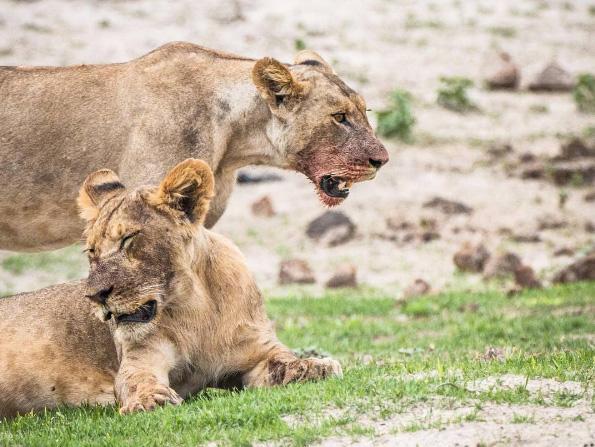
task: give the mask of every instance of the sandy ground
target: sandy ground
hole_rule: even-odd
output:
[[[551,256],[558,247],[569,247],[579,252],[593,242],[593,235],[583,231],[586,220],[595,218],[595,204],[582,201],[584,188],[569,190],[569,200],[563,212],[558,209],[559,188],[540,182],[523,181],[506,175],[500,163],[486,162],[485,149],[491,142],[510,142],[517,153],[555,154],[559,150],[560,135],[577,134],[595,123],[594,117],[578,113],[569,94],[495,93],[476,88],[470,93],[482,112],[459,115],[435,105],[437,82],[441,75],[469,76],[479,86],[496,49],[508,50],[521,69],[523,86],[553,57],[572,73],[595,72],[595,17],[588,12],[589,2],[525,1],[365,1],[322,2],[306,1],[267,2],[254,0],[229,1],[80,1],[51,0],[47,1],[0,1],[0,64],[55,65],[124,61],[142,54],[169,40],[186,40],[245,55],[292,59],[297,38],[323,55],[348,82],[362,93],[372,109],[378,110],[385,106],[388,93],[395,87],[408,89],[415,96],[416,143],[410,146],[387,140],[392,159],[373,182],[357,185],[342,209],[358,226],[355,240],[330,250],[305,238],[304,229],[309,221],[324,211],[307,180],[299,174],[283,173],[284,182],[238,187],[217,230],[230,236],[243,250],[262,288],[277,291],[278,264],[283,258],[300,257],[311,262],[320,285],[330,276],[335,266],[346,261],[358,265],[359,282],[397,292],[418,276],[427,279],[435,289],[474,285],[480,278],[453,276],[452,254],[464,240],[483,240],[491,250],[513,249],[545,279],[560,265],[568,264],[572,258]],[[435,195],[461,200],[475,209],[470,216],[450,218],[437,214],[441,238],[429,243],[393,243],[384,221],[394,214],[415,223],[429,214],[421,205]],[[541,243],[514,243],[501,235],[508,229],[534,232],[537,220],[546,214],[569,222],[568,227],[543,233]],[[265,194],[270,196],[278,215],[269,218],[251,216],[250,204]],[[36,288],[37,282],[33,272],[27,288]]]
[[[383,420],[358,419],[358,424],[375,432],[374,438],[362,438],[338,437],[326,439],[316,445],[327,447],[351,445],[366,446],[427,446],[431,445],[450,446],[552,446],[556,445],[575,446],[590,445],[595,439],[595,415],[591,407],[592,394],[588,394],[569,407],[544,406],[525,404],[499,404],[474,402],[462,405],[438,399],[418,405],[402,413]],[[527,380],[524,376],[509,375],[492,377],[468,384],[467,389],[475,391],[494,391],[525,387],[531,397],[541,396],[545,402],[550,402],[555,393],[569,393],[582,394],[583,388],[579,382],[560,382],[550,379],[537,379]]]

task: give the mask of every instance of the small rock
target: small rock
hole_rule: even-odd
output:
[[[507,277],[509,275],[513,275],[516,269],[522,265],[521,259],[515,254],[511,252],[506,252],[504,254],[493,256],[486,262],[483,271],[483,275],[486,279]]]
[[[504,351],[500,348],[494,347],[488,347],[483,355],[483,359],[487,361],[493,361],[495,360],[500,361],[504,361],[505,359]]]
[[[513,230],[509,227],[500,227],[497,229],[497,233],[502,236],[512,237],[514,235]]]
[[[306,232],[308,237],[329,246],[334,246],[339,245],[353,239],[356,227],[349,217],[342,212],[336,211],[327,211],[309,223]]]
[[[574,138],[561,146],[560,154],[552,158],[552,161],[567,161],[582,158],[595,157],[595,148],[588,146],[584,141],[579,138]]]
[[[276,214],[272,205],[272,201],[268,195],[267,195],[251,204],[251,209],[253,214],[257,216],[264,217],[271,217]]]
[[[580,184],[592,183],[595,179],[595,160],[585,159],[579,159],[570,161],[560,162],[553,164],[548,167],[548,174],[554,183],[559,186],[563,186],[577,182]]]
[[[541,288],[542,286],[540,281],[536,277],[534,271],[530,266],[524,265],[520,265],[515,269],[514,273],[515,281],[518,286],[522,288]]]
[[[519,174],[522,179],[542,179],[546,177],[547,171],[545,164],[541,161],[537,160],[536,161],[522,162],[526,165],[520,168],[520,174]]]
[[[405,234],[402,239],[403,244],[404,243],[408,243],[412,242],[416,240],[416,234],[411,232],[406,234]]]
[[[456,214],[470,214],[473,212],[473,208],[463,203],[447,199],[440,197],[435,197],[423,204],[423,208],[437,208],[442,212],[449,215]]]
[[[586,280],[595,280],[595,253],[592,253],[574,262],[557,273],[554,277],[553,281],[556,283],[567,283]]]
[[[306,261],[299,259],[294,259],[281,262],[279,274],[279,280],[280,284],[290,284],[294,283],[299,284],[311,284],[315,282],[315,277],[309,265]]]
[[[500,89],[515,89],[519,85],[520,79],[520,73],[518,67],[513,63],[510,55],[505,52],[501,52],[499,55],[500,60],[498,66],[489,74],[485,80],[486,87],[493,90]]]
[[[589,221],[588,220],[585,224],[585,231],[589,233],[595,233],[595,222]]]
[[[595,202],[595,191],[589,191],[584,195],[583,200],[586,202]]]
[[[394,231],[403,231],[410,230],[414,228],[414,224],[404,219],[400,216],[391,216],[386,219],[386,223],[388,228]]]
[[[572,76],[555,61],[547,65],[535,78],[529,85],[529,90],[534,91],[566,92],[572,90],[574,86],[574,81]]]
[[[350,287],[352,288],[357,286],[357,282],[356,275],[357,270],[355,266],[351,264],[344,264],[337,269],[331,277],[326,283],[326,288],[345,288]]]
[[[270,182],[274,182],[284,180],[281,176],[275,174],[269,173],[256,173],[245,171],[240,171],[238,175],[236,180],[238,184],[253,184]]]
[[[553,255],[557,257],[562,256],[573,256],[575,252],[573,249],[566,247],[562,247],[554,251]]]
[[[438,239],[441,237],[439,232],[433,231],[422,231],[419,235],[421,241],[425,243]]]
[[[483,270],[484,266],[490,257],[489,253],[483,244],[473,245],[469,243],[465,243],[455,254],[452,260],[459,270],[469,272],[480,272]]]
[[[403,297],[407,299],[421,296],[425,295],[429,293],[431,289],[431,287],[429,283],[422,279],[418,278],[403,291]]]
[[[522,164],[534,162],[538,159],[537,158],[534,153],[528,152],[524,152],[519,155],[518,159],[519,163],[523,163]]]
[[[539,231],[548,230],[559,229],[564,228],[568,226],[568,222],[562,219],[560,219],[555,216],[550,214],[545,214],[547,215],[541,216],[538,220],[537,225]]]
[[[511,144],[507,143],[494,143],[487,149],[487,153],[493,158],[501,158],[513,153],[513,148]]]
[[[517,234],[513,234],[511,238],[513,241],[521,243],[536,243],[541,241],[541,237],[536,233],[519,233]]]

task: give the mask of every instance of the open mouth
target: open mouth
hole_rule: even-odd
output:
[[[135,312],[128,314],[122,314],[117,316],[116,319],[119,322],[128,322],[143,323],[147,323],[154,319],[155,315],[156,315],[157,303],[154,299],[146,303],[138,308]]]
[[[353,182],[343,179],[343,178],[330,175],[324,175],[321,179],[319,184],[320,188],[326,195],[330,197],[343,199],[349,196],[351,183]]]

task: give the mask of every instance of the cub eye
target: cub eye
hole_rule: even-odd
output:
[[[346,115],[345,113],[339,112],[341,113],[336,113],[332,115],[334,119],[337,123],[344,124],[347,122]]]
[[[89,255],[94,255],[95,253],[95,249],[92,247],[88,247],[83,250],[83,253],[85,253]]]
[[[120,244],[120,250],[127,248],[130,244],[135,236],[138,235],[139,232],[135,232],[127,235],[122,238]]]

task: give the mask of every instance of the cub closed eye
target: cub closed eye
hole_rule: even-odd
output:
[[[133,238],[139,234],[138,230],[137,232],[132,233],[125,236],[121,239],[120,246],[120,250],[127,248],[130,244],[132,242]]]
[[[346,124],[347,122],[346,114],[342,112],[340,112],[338,113],[332,114],[333,119],[338,123],[342,124]]]

